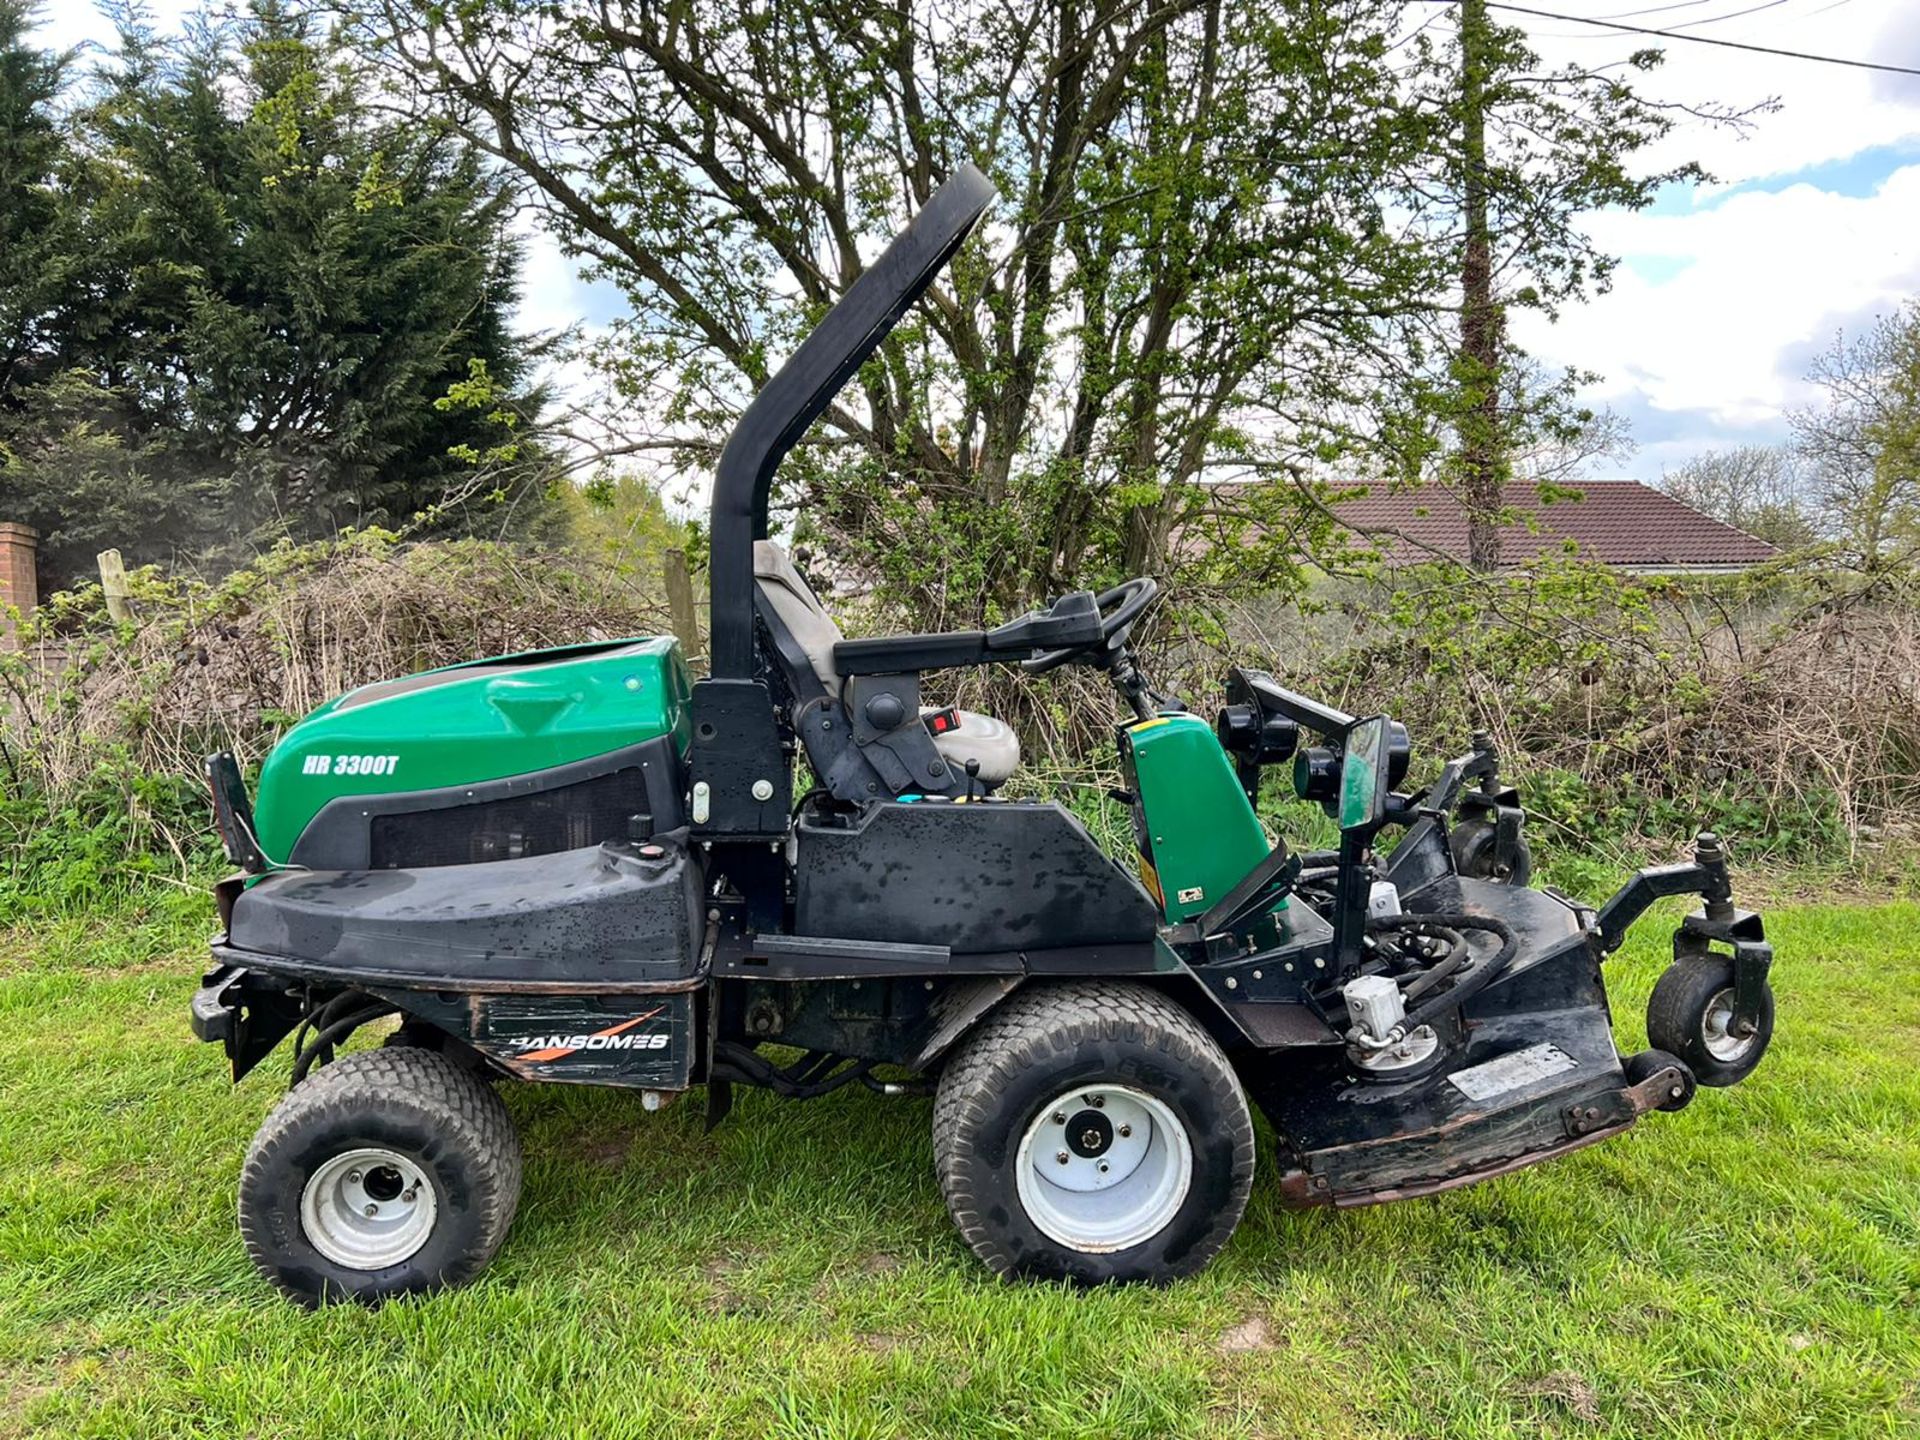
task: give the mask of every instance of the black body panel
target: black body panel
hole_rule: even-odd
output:
[[[480,987],[524,990],[554,985],[579,987],[679,981],[698,973],[704,937],[704,866],[678,833],[638,845],[622,842],[526,859],[414,870],[282,872],[254,884],[234,902],[227,943],[243,963],[286,971],[319,970],[334,984],[457,989]]]
[[[697,1000],[704,978],[694,974],[671,989],[650,993],[554,995],[487,994],[445,995],[417,990],[374,991],[414,1016],[433,1024],[524,1080],[621,1086],[674,1092],[689,1086],[697,1056]]]
[[[637,816],[641,834],[670,831],[682,825],[682,761],[672,738],[664,736],[576,762],[490,781],[416,791],[340,797],[324,806],[302,832],[291,853],[290,865],[310,870],[413,869],[523,858],[631,838]]]
[[[1159,912],[1138,882],[1114,864],[1075,817],[1052,801],[998,801],[967,804],[929,802],[872,804],[849,816],[805,812],[797,828],[796,934],[945,947],[954,955],[1154,942]]]

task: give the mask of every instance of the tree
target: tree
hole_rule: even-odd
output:
[[[440,131],[378,118],[356,99],[356,79],[298,15],[275,0],[260,0],[236,25],[199,24],[178,41],[162,41],[129,20],[116,56],[92,78],[59,183],[73,216],[60,302],[44,329],[61,388],[27,404],[0,486],[10,515],[41,527],[47,580],[58,585],[88,573],[103,533],[136,560],[184,554],[225,561],[279,535],[307,538],[353,523],[400,523],[428,510],[442,528],[464,529],[546,479],[521,432],[539,398],[527,391],[528,349],[510,330],[519,256],[508,230],[512,198],[471,148]]]
[[[1909,301],[1897,312],[1881,317],[1851,340],[1842,332],[1814,363],[1807,378],[1822,392],[1820,400],[1790,415],[1798,449],[1811,469],[1813,486],[1836,523],[1841,536],[1865,568],[1877,569],[1920,539],[1920,301]]]
[[[51,343],[48,328],[65,284],[71,237],[67,213],[54,182],[65,152],[55,108],[72,57],[45,52],[29,44],[26,37],[36,20],[37,6],[17,0],[0,0],[0,443],[4,442],[6,414],[18,404],[18,389],[33,382],[46,362]]]
[[[1542,74],[1514,31],[1489,26],[1477,101],[1486,154],[1463,145],[1457,57],[1421,37],[1404,45],[1399,0],[1171,0],[872,3],[615,0],[588,9],[331,0],[352,43],[385,70],[393,101],[446,124],[525,175],[564,245],[629,296],[633,317],[600,352],[618,393],[651,409],[651,423],[606,441],[606,451],[701,468],[744,398],[953,165],[969,159],[995,177],[1004,200],[980,239],[834,410],[785,478],[839,553],[880,577],[920,624],[979,620],[1070,584],[1175,567],[1192,586],[1239,591],[1286,582],[1332,535],[1327,482],[1360,476],[1459,479],[1439,438],[1497,389],[1513,351],[1502,342],[1491,365],[1458,364],[1461,184],[1478,186],[1491,303],[1551,307],[1604,282],[1607,267],[1574,218],[1591,206],[1644,204],[1663,179],[1628,167],[1668,122],[1610,73]],[[1492,408],[1503,458],[1569,420]],[[1235,487],[1228,505],[1213,480],[1289,481]],[[1205,515],[1211,544],[1178,543]]]
[[[602,355],[618,392],[653,408],[652,426],[607,441],[609,455],[645,453],[700,467],[750,392],[950,170],[969,159],[994,176],[1003,202],[923,308],[864,370],[784,477],[838,553],[878,574],[921,624],[975,621],[1075,583],[1180,564],[1213,583],[1262,584],[1287,576],[1331,526],[1310,495],[1245,488],[1226,540],[1199,553],[1173,543],[1222,477],[1310,477],[1375,445],[1383,427],[1376,403],[1443,282],[1430,249],[1407,234],[1396,196],[1421,159],[1427,120],[1400,103],[1388,45],[1399,7],[1389,0],[1285,1],[1265,8],[1203,0],[875,6],[863,0],[685,5],[616,0],[589,10],[338,0],[347,35],[386,69],[394,99],[447,124],[525,175],[569,251],[626,292],[634,313]]]
[[[1745,445],[1699,454],[1677,468],[1663,473],[1659,488],[1700,511],[1788,551],[1812,544],[1817,537],[1815,518],[1806,497],[1806,479],[1795,452],[1788,446]]]
[[[1528,308],[1548,313],[1609,287],[1614,259],[1598,249],[1582,225],[1585,214],[1605,208],[1644,209],[1663,185],[1702,178],[1690,162],[1649,171],[1636,164],[1639,153],[1671,132],[1678,113],[1736,125],[1746,114],[1720,106],[1672,107],[1649,102],[1633,89],[1631,79],[1654,71],[1664,58],[1660,50],[1641,50],[1617,66],[1544,68],[1521,29],[1492,23],[1485,0],[1461,0],[1450,44],[1436,43],[1423,24],[1410,43],[1422,102],[1432,117],[1431,173],[1407,189],[1433,245],[1450,256],[1459,302],[1441,318],[1430,345],[1445,367],[1418,403],[1451,426],[1456,442],[1429,467],[1430,476],[1458,496],[1468,516],[1470,564],[1483,572],[1500,564],[1499,529],[1516,458],[1564,448],[1593,421],[1573,401],[1578,374],[1517,384],[1532,368],[1510,337],[1508,312]]]

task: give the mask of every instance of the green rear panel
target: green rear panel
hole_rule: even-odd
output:
[[[1169,922],[1178,923],[1206,910],[1269,854],[1270,844],[1211,726],[1198,716],[1175,713],[1129,726],[1121,734],[1122,762],[1146,827],[1142,840],[1144,881],[1159,898]]]
[[[671,733],[683,750],[689,737],[689,679],[675,639],[653,638],[567,647],[479,661],[361,687],[321,705],[288,731],[264,762],[254,809],[259,838],[268,857],[284,864],[303,829],[326,803],[340,796],[423,791],[523,774],[585,759]]]

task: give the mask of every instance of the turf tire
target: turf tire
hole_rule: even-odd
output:
[[[1770,986],[1764,987],[1756,1031],[1747,1047],[1734,1059],[1716,1055],[1711,1047],[1705,1021],[1716,997],[1734,985],[1732,960],[1718,955],[1686,958],[1673,962],[1658,980],[1648,1003],[1647,1034],[1652,1045],[1676,1055],[1690,1068],[1699,1084],[1716,1087],[1730,1086],[1744,1079],[1759,1064],[1770,1042],[1774,1027],[1774,998]]]
[[[502,1244],[517,1207],[522,1175],[521,1147],[501,1098],[480,1078],[435,1051],[390,1047],[352,1054],[322,1068],[287,1094],[259,1128],[245,1161],[239,1188],[239,1223],[249,1254],[264,1277],[285,1295],[308,1308],[345,1299],[373,1304],[398,1296],[425,1293],[466,1283],[478,1275]],[[436,1209],[432,1228],[418,1250],[397,1264],[374,1270],[353,1269],[328,1260],[308,1239],[301,1220],[301,1198],[311,1176],[332,1157],[362,1146],[386,1147],[415,1161],[433,1186]]]
[[[1219,1047],[1184,1009],[1156,991],[1122,982],[1089,982],[1029,988],[1015,994],[970,1035],[942,1072],[932,1119],[936,1174],[954,1222],[973,1252],[999,1276],[1071,1281],[1079,1286],[1132,1282],[1165,1283],[1201,1270],[1228,1241],[1244,1212],[1254,1171],[1255,1146],[1250,1112],[1239,1080]],[[1091,1253],[1059,1244],[1036,1227],[1020,1200],[1016,1170],[1020,1142],[1029,1124],[1064,1087],[1102,1083],[1134,1087],[1168,1106],[1186,1129],[1192,1153],[1191,1184],[1176,1213],[1149,1239],[1112,1253]]]

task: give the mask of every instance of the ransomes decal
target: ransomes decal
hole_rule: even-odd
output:
[[[670,1033],[666,1031],[643,1034],[625,1033],[637,1026],[661,1014],[665,1007],[658,1008],[592,1034],[560,1036],[536,1036],[517,1039],[512,1042],[520,1049],[519,1059],[530,1061],[554,1061],[583,1050],[665,1050],[670,1044]]]
[[[302,775],[307,776],[378,776],[391,775],[396,771],[399,757],[395,755],[351,754],[313,754],[305,757],[302,764]]]

